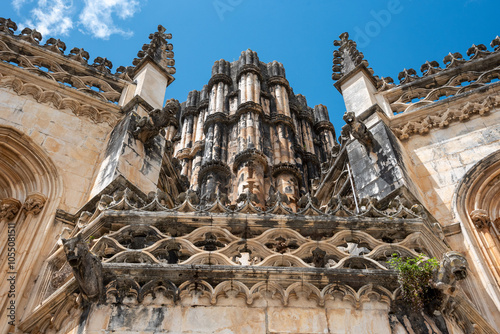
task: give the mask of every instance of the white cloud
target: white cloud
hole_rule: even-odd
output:
[[[26,21],[25,26],[36,28],[46,39],[50,35],[67,35],[73,27],[72,13],[73,5],[73,0],[38,0],[37,6],[30,11],[31,19]],[[27,0],[14,0],[13,3],[14,6],[18,5],[22,6]]]
[[[126,36],[130,36],[134,33],[130,31],[125,31],[116,26],[113,20],[113,15],[115,15],[121,19],[126,19],[131,17],[140,10],[139,4],[139,0],[85,0],[85,5],[82,12],[79,17],[79,23],[96,38],[108,39],[111,34],[121,34]]]
[[[46,38],[54,36],[67,35],[77,24],[80,28],[81,32],[90,34],[97,38],[107,39],[113,34],[120,34],[126,36],[130,36],[134,33],[129,30],[125,30],[119,27],[115,22],[117,20],[124,20],[133,17],[140,9],[140,0],[75,0],[75,5],[73,0],[10,0],[13,7],[18,13],[22,10],[27,12],[30,7],[28,18],[19,24],[20,28],[26,26],[32,28],[36,28]],[[79,15],[75,18],[77,10],[81,10]],[[144,6],[145,1],[141,1]]]
[[[12,5],[17,12],[19,12],[19,11],[24,4],[28,2],[30,2],[33,0],[12,0]]]

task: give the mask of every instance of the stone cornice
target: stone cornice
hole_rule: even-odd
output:
[[[391,128],[400,140],[404,140],[415,134],[423,135],[428,133],[432,128],[444,128],[455,122],[465,122],[477,115],[484,116],[493,110],[500,107],[500,98],[498,94],[500,91],[500,82],[478,88],[472,91],[453,97],[432,104],[410,112],[402,113],[390,119],[389,123]]]
[[[6,87],[12,89],[19,95],[31,95],[38,103],[49,103],[57,109],[69,109],[77,116],[84,116],[92,121],[96,123],[107,123],[111,126],[115,126],[122,117],[120,109],[117,105],[97,99],[86,94],[65,86],[61,84],[17,68],[10,64],[0,63],[0,87]]]

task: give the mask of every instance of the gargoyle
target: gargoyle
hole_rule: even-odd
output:
[[[461,254],[455,251],[451,251],[444,254],[443,258],[437,271],[435,272],[433,280],[432,287],[441,291],[443,295],[441,306],[439,308],[440,313],[446,308],[450,301],[450,298],[456,294],[456,282],[467,278],[467,268],[468,266],[466,258]]]
[[[61,239],[68,262],[73,270],[74,276],[80,288],[82,294],[86,300],[91,302],[100,300],[103,296],[102,267],[101,261],[89,251],[88,244],[83,239],[81,234],[79,234],[75,237],[70,239]]]
[[[354,112],[346,112],[343,117],[343,118],[347,125],[348,129],[355,139],[356,139],[360,142],[365,146],[371,146],[373,140],[371,132],[367,129],[366,125],[359,121],[355,116]]]
[[[134,138],[138,139],[145,144],[150,143],[150,140],[159,134],[164,135],[164,128],[168,126],[172,122],[175,117],[174,116],[180,108],[180,104],[176,99],[171,99],[166,102],[164,109],[155,109],[148,112],[148,116],[143,117],[131,123],[131,127]]]

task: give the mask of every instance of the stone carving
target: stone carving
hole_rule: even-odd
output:
[[[323,306],[326,300],[336,298],[351,303],[353,307],[358,308],[365,302],[370,302],[375,299],[390,305],[395,301],[395,293],[381,286],[372,284],[364,285],[357,289],[353,289],[346,284],[330,283],[320,290],[311,283],[303,282],[296,282],[289,284],[277,281],[260,282],[248,286],[244,283],[237,280],[226,280],[212,286],[208,281],[194,279],[186,281],[177,287],[173,282],[160,278],[155,278],[145,283],[140,284],[132,279],[117,278],[106,284],[106,290],[107,302],[115,304],[130,304],[141,303],[145,301],[146,296],[150,295],[153,301],[164,296],[174,301],[181,300],[185,297],[195,294],[205,297],[209,304],[216,305],[220,300],[231,297],[243,298],[248,305],[252,305],[254,301],[263,298],[273,298],[284,306],[288,305],[290,300],[295,299],[300,295],[307,300],[315,301],[319,306]]]
[[[43,37],[36,29],[24,28],[18,39],[13,38],[0,40],[0,60],[7,62],[13,62],[17,64],[19,68],[25,69],[31,73],[63,84],[67,87],[71,87],[79,91],[95,97],[103,101],[116,103],[119,99],[122,91],[126,84],[125,82],[117,79],[104,76],[96,76],[95,71],[88,67],[82,67],[67,61],[68,57],[86,66],[89,58],[89,54],[82,49],[77,48],[73,48],[69,55],[65,56],[66,44],[60,40],[53,38],[49,38],[43,46],[43,48],[37,47]],[[97,57],[94,69],[102,70],[105,73],[109,73],[109,68],[110,63],[102,58]],[[4,27],[11,27],[7,20],[3,19]],[[105,62],[102,64],[97,61],[98,58]],[[58,91],[59,96],[63,91]]]
[[[411,135],[418,134],[422,135],[428,133],[429,130],[433,128],[442,128],[447,127],[450,123],[458,121],[465,121],[475,114],[481,115],[485,115],[492,109],[500,106],[500,97],[496,96],[491,96],[479,102],[468,102],[460,108],[450,108],[443,111],[438,111],[437,115],[429,115],[417,120],[409,122],[401,126],[391,128],[401,140],[407,140]]]
[[[319,200],[315,197],[310,195],[310,193],[307,193],[301,197],[297,203],[297,204],[300,208],[304,208],[310,205],[318,206],[319,204]]]
[[[204,240],[196,242],[194,245],[197,247],[202,247],[206,251],[216,251],[216,250],[225,246],[225,244],[221,243],[218,239],[216,234],[209,232],[204,235]]]
[[[121,117],[117,112],[115,113],[111,111],[98,108],[89,104],[83,104],[72,98],[66,97],[58,92],[45,89],[33,84],[24,82],[20,79],[16,77],[2,75],[0,72],[0,86],[5,87],[10,87],[20,95],[32,95],[36,101],[42,103],[51,103],[56,109],[70,109],[75,115],[88,117],[88,118],[97,123],[105,122],[114,127]]]
[[[110,61],[106,58],[98,57],[94,59],[94,62],[91,66],[98,70],[99,71],[105,73],[111,73],[111,70],[113,66],[111,61]]]
[[[199,204],[200,202],[199,198],[196,192],[191,189],[189,189],[185,192],[183,192],[178,195],[175,200],[178,205],[182,204],[183,203],[187,200],[189,200],[189,202],[195,205]]]
[[[471,59],[465,60],[461,54],[457,52],[448,54],[443,61],[447,67],[442,69],[437,61],[427,61],[422,65],[420,69],[423,74],[422,78],[419,78],[415,70],[411,69],[402,71],[399,75],[400,83],[387,97],[394,113],[409,111],[431,104],[446,97],[455,96],[469,91],[485,85],[498,77],[499,66],[497,61],[492,61],[492,58],[499,49],[500,40],[497,36],[490,44],[494,51],[488,51],[484,44],[473,45],[467,50],[467,54]],[[379,91],[383,91],[393,87],[386,84],[385,80],[377,79],[377,87]],[[412,82],[412,90],[400,89],[402,85],[409,83]],[[431,81],[424,79],[432,74],[436,77]],[[462,69],[457,73],[456,67]]]
[[[477,45],[473,44],[467,51],[467,55],[469,56],[471,60],[483,58],[489,55],[490,53],[484,44],[479,44]]]
[[[496,231],[500,231],[500,217],[497,218],[492,222],[495,227],[498,230]],[[500,236],[499,237],[500,239]]]
[[[80,233],[77,236],[71,239],[62,239],[64,249],[68,262],[72,268],[74,276],[85,299],[91,302],[99,301],[103,294],[102,271],[102,265],[99,259],[89,251],[87,244]]]
[[[66,49],[66,46],[64,42],[59,39],[51,38],[49,38],[46,42],[44,46],[44,47],[53,52],[58,53],[62,55]]]
[[[15,34],[14,33],[17,29],[17,24],[10,19],[7,19],[0,17],[0,31],[7,34],[11,35]]]
[[[436,61],[430,61],[432,62],[426,61],[421,67],[420,69],[423,74],[424,77],[427,76],[435,74],[441,71],[443,70],[439,67],[439,63]]]
[[[382,77],[378,80],[377,81],[377,89],[380,91],[384,91],[389,89],[393,87],[395,87],[394,80],[390,77]]]
[[[364,123],[360,122],[355,116],[354,112],[346,112],[343,117],[343,118],[346,123],[348,131],[352,134],[354,138],[367,147],[371,146],[373,138],[373,136],[367,128]]]
[[[31,29],[27,27],[23,29],[19,38],[33,44],[39,44],[42,39],[42,34],[35,29]]]
[[[478,230],[479,229],[488,229],[491,224],[491,220],[486,210],[478,209],[471,212],[470,215],[472,221]]]
[[[133,67],[129,66],[125,67],[126,66],[119,66],[116,70],[116,71],[115,75],[127,81],[132,81],[131,76],[133,76]]]
[[[465,60],[464,60],[462,55],[458,52],[454,52],[456,53],[450,53],[446,56],[444,57],[443,61],[446,65],[446,68],[451,68],[459,66],[465,63],[467,61]]]
[[[0,201],[0,220],[11,220],[15,218],[21,207],[21,202],[13,198],[5,198],[1,200]]]
[[[72,48],[69,55],[68,56],[69,58],[77,61],[84,65],[87,65],[90,57],[89,53],[82,48],[79,48],[76,47]]]
[[[152,59],[169,74],[175,74],[176,71],[174,65],[175,65],[173,49],[173,45],[167,42],[167,40],[172,38],[172,34],[166,33],[166,29],[160,25],[158,27],[158,31],[154,33],[149,35],[149,39],[152,41],[148,44],[144,44],[141,51],[137,53],[138,58],[134,59],[133,63],[135,66],[139,65],[142,60],[147,56],[148,56]]]
[[[134,137],[142,142],[146,145],[150,143],[151,139],[160,134],[163,129],[169,125],[172,121],[173,117],[181,107],[178,101],[174,99],[169,99],[162,110],[158,109],[155,109],[149,112],[147,116],[141,118],[137,121],[131,123],[132,132]]]
[[[36,193],[33,193],[29,194],[25,201],[23,205],[23,209],[28,213],[26,214],[31,214],[35,216],[39,214],[42,210],[44,206],[46,201],[46,197],[44,195]]]
[[[437,308],[442,313],[449,305],[452,301],[452,297],[456,296],[456,283],[461,280],[465,279],[467,276],[467,268],[468,266],[467,261],[463,255],[457,252],[451,251],[452,252],[445,253],[438,269],[432,281],[432,286],[440,291],[443,295],[441,305]]]
[[[401,72],[398,75],[398,79],[400,80],[400,84],[405,84],[411,82],[412,82],[418,79],[418,77],[417,73],[414,69],[410,68],[411,69],[405,69]]]
[[[346,31],[339,36],[340,40],[335,40],[333,45],[339,48],[333,52],[333,63],[332,72],[333,70],[332,79],[335,80],[339,80],[345,75],[354,69],[357,65],[363,64],[368,68],[368,62],[364,59],[364,55],[357,50],[357,46],[355,42],[349,39],[349,35]]]
[[[495,52],[499,51],[500,49],[500,37],[498,36],[496,36],[492,41],[490,44],[491,47],[493,47]]]

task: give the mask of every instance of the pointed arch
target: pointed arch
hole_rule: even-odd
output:
[[[0,126],[0,213],[12,203],[19,203],[16,211],[10,211],[10,215],[0,215],[0,247],[6,246],[8,235],[8,229],[10,239],[12,230],[15,240],[15,256],[14,269],[17,273],[16,282],[16,302],[17,318],[21,319],[26,311],[30,310],[37,297],[32,285],[41,268],[42,263],[53,245],[49,244],[59,232],[54,224],[55,213],[63,194],[62,179],[56,166],[46,152],[27,135],[14,128],[6,126]],[[4,282],[6,273],[12,271],[8,261],[0,259],[0,281]],[[6,318],[1,318],[0,323],[0,332],[5,332],[9,330]],[[0,303],[0,307],[4,309],[6,303],[10,302],[8,298],[4,298]],[[5,296],[5,285],[1,285],[0,296]]]
[[[480,279],[485,289],[496,305],[500,309],[500,181],[500,151],[497,151],[479,161],[466,173],[457,187],[454,197],[453,206],[455,217],[460,220],[462,229],[469,253],[478,271]]]

